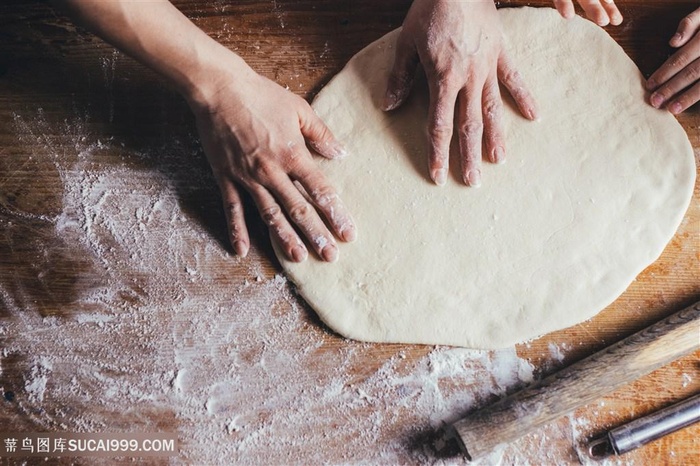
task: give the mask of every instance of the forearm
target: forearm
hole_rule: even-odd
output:
[[[86,27],[129,55],[151,68],[159,74],[193,104],[204,104],[232,74],[252,72],[241,58],[208,36],[169,2],[165,0],[54,0],[56,4],[63,8]]]

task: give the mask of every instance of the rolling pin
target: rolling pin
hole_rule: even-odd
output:
[[[494,451],[497,447],[511,443],[540,427],[565,415],[677,359],[700,349],[700,301],[645,329],[562,370],[492,405],[454,423],[448,430],[448,434],[456,439],[468,460],[475,460]]]

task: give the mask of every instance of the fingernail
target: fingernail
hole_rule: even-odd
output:
[[[677,102],[670,107],[671,114],[677,115],[681,113],[683,109],[681,104]]]
[[[382,106],[383,111],[390,111],[400,106],[407,97],[410,91],[410,87],[406,87],[408,88],[387,89]]]
[[[653,94],[650,98],[650,102],[652,106],[659,109],[663,102],[663,98],[658,94]]]
[[[295,262],[303,262],[307,257],[307,252],[305,248],[299,245],[292,248],[291,253],[292,257],[294,261]]]
[[[310,146],[317,152],[328,158],[336,159],[345,157],[347,155],[347,151],[342,144],[336,141],[332,140],[326,140],[321,142],[313,141],[310,142]]]
[[[432,178],[435,183],[439,186],[443,186],[446,184],[447,178],[447,170],[443,168],[439,168],[441,169],[437,169],[433,170],[432,174]]]
[[[493,159],[494,163],[501,164],[505,162],[505,152],[503,148],[502,147],[498,147],[494,150]]]
[[[616,14],[612,16],[611,20],[611,24],[615,26],[620,25],[623,21],[623,17],[620,15]]]
[[[335,262],[338,258],[338,250],[336,246],[332,244],[329,244],[322,249],[322,256],[325,261],[330,262]]]
[[[237,255],[241,257],[246,257],[248,252],[248,248],[246,244],[242,241],[235,241],[233,245],[234,250]]]
[[[677,43],[682,40],[683,35],[679,33],[675,33],[673,37],[672,37],[670,41],[671,45],[672,45],[675,43]]]
[[[331,146],[331,150],[335,158],[342,158],[347,157],[348,153],[346,149],[342,144],[338,142],[334,142]]]
[[[656,88],[657,87],[656,82],[656,81],[650,78],[651,79],[647,80],[646,86],[648,90],[652,90]]]
[[[527,110],[527,112],[528,118],[533,121],[537,119],[537,117],[536,113],[534,109],[531,108]]]
[[[398,97],[393,91],[387,90],[382,104],[382,110],[387,111],[393,110],[397,105],[398,101]]]
[[[346,242],[351,242],[356,240],[357,235],[356,231],[355,226],[351,224],[344,227],[341,232],[342,239]]]
[[[468,185],[472,187],[479,187],[481,184],[481,172],[479,169],[470,170],[467,174],[466,180]]]

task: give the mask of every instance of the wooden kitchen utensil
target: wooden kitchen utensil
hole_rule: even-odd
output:
[[[469,460],[474,460],[491,452],[499,446],[513,442],[545,424],[555,420],[625,385],[683,356],[700,349],[700,301],[649,327],[514,394],[453,424],[451,431]]]

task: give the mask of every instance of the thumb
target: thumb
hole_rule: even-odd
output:
[[[343,146],[334,136],[330,130],[326,125],[310,106],[306,105],[305,109],[299,114],[300,122],[300,130],[310,147],[323,156],[329,159],[341,158],[347,155],[347,151]]]
[[[394,63],[389,78],[387,88],[381,107],[384,111],[390,111],[400,106],[405,100],[409,94],[412,86],[417,65],[419,61],[419,57],[414,44],[410,40],[404,39],[403,30],[399,36],[396,47],[396,51]]]

